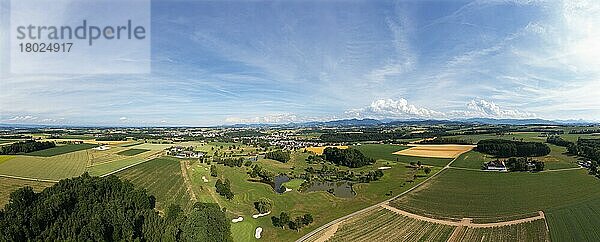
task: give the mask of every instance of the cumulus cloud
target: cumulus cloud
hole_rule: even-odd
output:
[[[63,118],[57,118],[59,119],[51,118],[47,118],[30,115],[17,115],[10,118],[0,120],[0,122],[12,123],[33,124],[53,124],[66,123],[65,119]]]
[[[346,114],[352,117],[361,118],[441,118],[445,116],[444,113],[429,109],[409,104],[407,100],[402,98],[396,100],[390,99],[380,99],[373,101],[370,105],[366,107],[347,111]]]
[[[536,116],[535,114],[514,109],[505,109],[501,107],[493,102],[480,99],[482,100],[471,100],[467,105],[467,109],[462,116],[473,117],[499,118],[531,118]]]
[[[456,110],[438,111],[424,107],[415,106],[402,97],[396,100],[392,99],[379,99],[374,101],[368,106],[362,108],[345,111],[348,117],[359,118],[414,118],[437,119],[454,119],[479,117],[488,118],[513,118],[517,119],[537,117],[535,114],[514,109],[507,109],[498,105],[493,102],[482,99],[469,101],[463,110]]]

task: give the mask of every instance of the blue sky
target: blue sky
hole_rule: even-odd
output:
[[[0,122],[99,125],[206,125],[261,122],[278,123],[347,118],[423,118],[450,119],[471,117],[571,119],[600,120],[600,1],[580,1],[490,0],[486,1],[227,1],[152,1],[152,70],[151,74],[53,75],[14,75],[4,72],[0,78]],[[7,29],[4,25],[1,34],[6,35]]]

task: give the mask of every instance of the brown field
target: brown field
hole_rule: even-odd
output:
[[[330,147],[334,147],[340,149],[348,149],[348,146],[321,146],[319,147],[307,147],[306,150],[312,152],[316,154],[321,155],[323,154],[325,148]]]
[[[411,156],[425,157],[440,158],[455,158],[464,153],[471,150],[475,146],[469,145],[413,145],[414,147],[407,149],[401,150],[392,154]]]

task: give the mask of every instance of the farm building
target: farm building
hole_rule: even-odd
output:
[[[484,170],[491,171],[495,171],[506,172],[507,170],[507,168],[503,160],[494,160],[489,162],[483,164],[483,166]]]

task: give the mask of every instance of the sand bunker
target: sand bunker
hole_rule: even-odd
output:
[[[272,212],[270,211],[266,213],[256,214],[251,216],[255,219],[256,219],[260,217],[262,217],[270,214]]]
[[[255,234],[255,238],[258,239],[262,238],[261,237],[261,234],[263,229],[261,227],[257,227],[259,228],[256,228]]]
[[[386,166],[384,167],[380,167],[377,169],[381,170],[385,170],[390,169],[393,167]]]
[[[243,217],[241,216],[237,217],[239,218],[233,219],[232,218],[232,222],[235,223],[243,221]]]
[[[455,158],[464,153],[471,150],[475,146],[471,145],[415,145],[411,148],[395,152],[394,154],[401,155],[422,157],[443,158]]]

